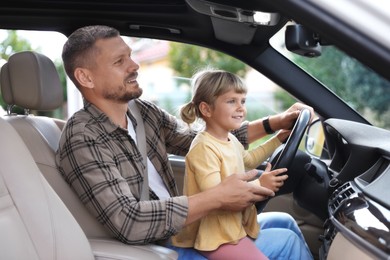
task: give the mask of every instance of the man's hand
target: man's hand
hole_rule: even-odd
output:
[[[271,196],[276,195],[273,191],[267,188],[247,182],[254,179],[257,174],[257,170],[252,170],[248,172],[240,174],[234,174],[226,178],[218,185],[203,192],[188,197],[188,213],[185,225],[187,225],[205,216],[211,212],[220,209],[234,211],[241,211],[251,205],[255,202],[264,200]]]
[[[309,109],[311,114],[311,121],[315,116],[314,111],[312,107],[305,105],[301,103],[296,103],[290,107],[290,108],[283,112],[269,117],[269,123],[271,130],[275,131],[282,130],[286,130],[288,131],[292,129],[294,125],[296,120],[298,117],[301,110],[305,108]],[[265,136],[266,134],[263,123],[263,119],[258,119],[253,121],[248,124],[248,143],[251,143]],[[285,140],[289,134],[289,132],[283,132],[283,136],[280,136],[279,140]]]
[[[267,188],[259,186],[249,182],[251,180],[256,176],[258,170],[252,170],[248,172],[243,174],[234,174],[224,179],[221,184],[216,187],[221,203],[221,209],[235,211],[241,211],[255,202],[264,200],[271,196],[275,195],[273,191]]]
[[[310,110],[311,117],[311,121],[315,116],[314,111],[312,107],[306,105],[301,103],[294,103],[290,108],[285,111],[270,118],[270,123],[271,127],[274,126],[274,130],[280,129],[291,130],[294,125],[295,122],[299,115],[301,110],[305,108]]]

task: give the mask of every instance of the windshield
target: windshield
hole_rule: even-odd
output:
[[[390,129],[390,82],[380,76],[376,73],[334,46],[322,46],[321,55],[313,58],[301,56],[288,51],[285,46],[284,41],[285,27],[276,35],[271,40],[271,45],[282,54],[295,63],[331,90],[372,124],[379,127]]]

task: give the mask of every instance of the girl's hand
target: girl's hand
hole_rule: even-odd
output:
[[[282,168],[271,171],[271,164],[267,162],[267,166],[265,170],[262,174],[259,179],[261,184],[261,186],[265,187],[275,192],[279,191],[280,187],[283,186],[284,182],[288,177],[288,175],[279,175],[287,171],[287,168]]]

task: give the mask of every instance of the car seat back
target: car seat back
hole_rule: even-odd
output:
[[[0,250],[2,259],[94,259],[91,248],[83,231],[61,200],[42,176],[29,151],[13,127],[8,124],[4,119],[0,118],[0,199]]]
[[[29,114],[29,110],[53,110],[63,105],[63,89],[61,85],[58,73],[53,62],[47,56],[31,51],[25,51],[11,55],[7,63],[2,66],[0,76],[2,93],[4,100],[8,105],[8,115],[4,117],[17,131],[30,151],[36,163],[44,176],[72,213],[84,231],[88,238],[112,237],[110,233],[91,215],[72,189],[65,181],[57,169],[55,161],[55,152],[57,149],[61,134],[61,129],[65,122],[48,117]],[[12,108],[14,105],[25,109],[25,115],[17,115],[12,113]]]

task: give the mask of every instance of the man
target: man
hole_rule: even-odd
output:
[[[256,175],[255,171],[231,175],[215,187],[194,196],[177,196],[177,189],[168,160],[167,153],[185,155],[196,133],[179,125],[176,119],[153,104],[139,99],[142,91],[137,82],[137,78],[139,66],[131,59],[131,50],[115,29],[105,26],[88,26],[76,30],[68,39],[64,46],[62,56],[66,72],[84,97],[84,107],[69,119],[63,131],[56,157],[56,162],[61,173],[93,215],[121,241],[130,244],[160,243],[170,238],[185,226],[210,213],[215,209],[242,210],[252,203],[274,195],[272,191],[265,188],[252,185],[247,182]],[[301,259],[311,257],[303,240],[302,235],[291,217],[284,215],[276,215],[280,221],[263,219],[261,225],[263,229],[256,243],[268,257],[292,255]],[[142,156],[138,148],[135,130],[137,123],[128,106],[129,100],[134,100],[142,116],[146,138],[147,164],[149,184],[148,200],[141,200],[142,187],[144,179],[143,171],[145,166]],[[265,135],[265,129],[261,119],[242,126],[235,134],[245,146],[249,143]],[[274,130],[290,128],[298,115],[302,104],[296,104],[284,113],[270,117],[269,126]],[[173,248],[179,252],[180,257],[195,258],[194,250]]]

